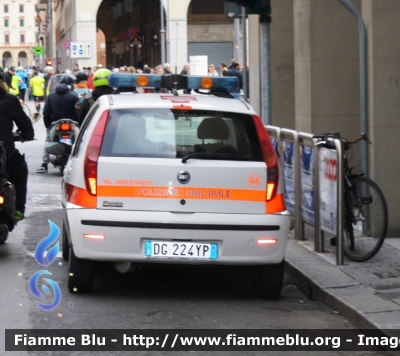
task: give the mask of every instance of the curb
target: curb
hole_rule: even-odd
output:
[[[298,288],[310,299],[319,301],[339,312],[355,326],[359,329],[372,329],[378,331],[378,336],[389,337],[398,336],[398,332],[393,334],[394,329],[400,329],[397,327],[391,327],[391,322],[390,318],[400,312],[400,306],[393,308],[392,304],[388,303],[374,294],[372,289],[366,287],[352,278],[335,266],[326,261],[315,253],[302,246],[294,240],[289,239],[287,249],[285,264],[285,272],[289,274]],[[386,352],[391,355],[399,355],[400,352],[387,349]],[[378,321],[381,316],[381,322]]]

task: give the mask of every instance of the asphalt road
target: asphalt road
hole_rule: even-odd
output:
[[[263,300],[256,297],[247,271],[243,268],[177,268],[165,266],[147,267],[132,273],[121,275],[110,265],[101,265],[96,273],[93,292],[89,294],[71,294],[67,288],[68,265],[59,256],[50,267],[51,278],[60,285],[62,296],[60,304],[52,311],[44,311],[35,304],[36,299],[29,291],[29,280],[33,274],[43,268],[35,262],[33,254],[38,242],[48,235],[49,230],[48,219],[62,227],[62,211],[60,207],[60,186],[61,178],[58,170],[50,166],[49,173],[40,175],[34,172],[40,165],[45,132],[42,120],[35,125],[37,141],[19,144],[20,151],[25,153],[30,172],[27,217],[10,236],[6,244],[0,246],[0,274],[1,278],[0,309],[0,355],[43,355],[47,352],[4,352],[4,329],[11,329],[131,329],[169,329],[173,328],[192,329],[252,329],[265,328],[286,329],[290,328],[307,329],[355,329],[345,318],[330,308],[318,302],[309,300],[299,291],[287,275],[282,295],[278,300]],[[203,352],[202,355],[232,354],[232,352]],[[112,355],[118,353],[97,351],[95,355]],[[241,353],[241,355],[261,355],[267,353],[253,352]],[[272,355],[286,355],[288,352],[268,352]],[[335,351],[326,351],[324,355],[342,354]],[[84,355],[84,352],[69,352],[68,355]],[[383,353],[364,353],[362,355],[385,355]],[[296,352],[297,355],[309,355],[311,352]],[[345,355],[361,355],[356,352],[346,352]],[[156,355],[168,354],[164,352],[152,352]]]

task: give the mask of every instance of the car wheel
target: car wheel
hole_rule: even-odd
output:
[[[266,298],[278,298],[281,292],[283,284],[284,272],[284,259],[281,263],[272,265],[264,265],[258,267],[257,275],[255,283],[256,285],[256,293],[259,297]]]
[[[62,256],[65,261],[68,261],[69,259],[69,250],[70,246],[69,245],[68,238],[65,226],[65,223],[63,223],[62,241]]]
[[[94,265],[93,261],[85,260],[80,259],[76,257],[73,251],[72,246],[69,249],[69,264],[68,287],[69,291],[73,293],[83,293],[90,292],[92,288],[93,276],[93,269]]]
[[[7,241],[8,233],[8,228],[5,224],[1,224],[0,222],[0,245],[5,243],[6,239]]]

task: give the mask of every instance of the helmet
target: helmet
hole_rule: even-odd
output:
[[[78,83],[84,81],[88,81],[88,76],[85,72],[81,71],[78,71],[75,75],[76,79],[76,83]]]
[[[76,83],[76,77],[74,75],[70,74],[66,74],[61,77],[60,84],[63,84],[72,85]]]
[[[23,71],[23,67],[19,66],[17,69],[17,71]]]
[[[107,86],[109,85],[108,80],[108,78],[111,73],[111,71],[107,69],[101,69],[96,71],[93,77],[93,84],[95,88],[99,86]]]

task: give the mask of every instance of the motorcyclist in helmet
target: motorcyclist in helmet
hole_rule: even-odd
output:
[[[43,114],[44,123],[47,131],[44,150],[42,158],[43,158],[42,166],[35,172],[40,173],[44,173],[48,171],[49,156],[46,150],[46,146],[50,139],[50,134],[52,123],[61,119],[66,118],[77,121],[78,117],[79,104],[79,99],[77,95],[74,91],[76,81],[76,77],[71,74],[66,74],[62,76],[60,83],[56,88],[56,90],[49,95],[46,101]]]
[[[111,73],[111,71],[107,69],[100,69],[95,72],[93,79],[93,84],[95,88],[91,94],[85,96],[85,99],[83,100],[79,114],[79,125],[80,127],[91,107],[98,98],[103,95],[112,94],[114,90],[110,86],[109,88],[108,78]]]
[[[13,134],[12,130],[15,123],[20,133],[21,142],[33,140],[34,136],[34,132],[31,121],[24,112],[18,98],[14,95],[8,93],[8,87],[5,81],[4,71],[0,67],[0,141],[2,141],[7,155],[6,172],[11,183],[14,184],[16,192],[16,209],[14,219],[18,221],[22,220],[24,217],[27,189],[28,171],[25,159],[15,147]]]
[[[77,94],[80,101],[82,103],[86,95],[93,93],[91,92],[93,91],[88,88],[88,76],[85,72],[81,71],[79,71],[75,74],[76,80],[76,87],[73,91]]]

